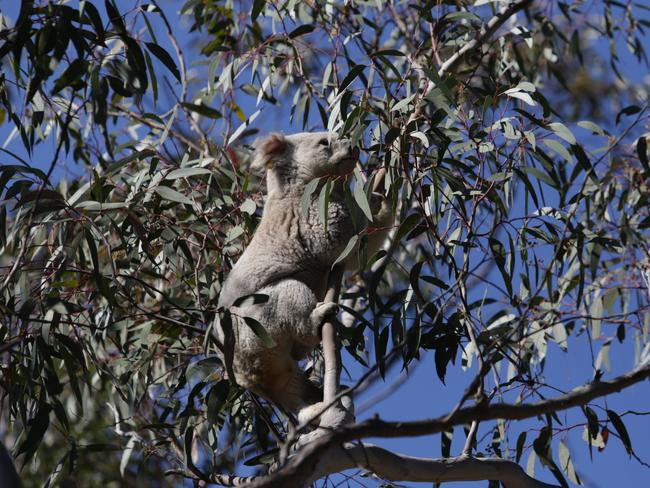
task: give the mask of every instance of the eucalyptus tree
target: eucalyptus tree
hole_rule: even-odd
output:
[[[176,486],[181,482],[300,487],[341,471],[358,482],[492,480],[489,486],[549,486],[534,476],[568,487],[590,468],[573,465],[571,452],[626,450],[631,462],[644,464],[625,425],[647,413],[627,395],[623,410],[609,406],[606,397],[650,377],[649,309],[648,105],[644,32],[649,8],[641,0],[543,1],[253,1],[121,2],[23,1],[0,18],[0,154],[0,431],[26,485]],[[387,195],[398,216],[389,244],[375,257],[363,252],[367,233],[354,236],[345,254],[359,241],[363,272],[332,284],[341,288],[340,338],[347,396],[386,388],[381,396],[398,395],[395,370],[409,372],[432,357],[440,397],[459,391],[446,414],[412,421],[387,421],[379,403],[377,415],[292,446],[301,433],[284,414],[227,379],[212,333],[221,285],[252,235],[263,207],[264,179],[248,166],[257,133],[326,129],[348,136],[362,151],[361,162],[350,179],[349,204],[366,213],[373,188]],[[406,438],[437,434],[443,459],[413,458],[364,442],[364,438]],[[331,185],[322,181],[304,195],[326,208]],[[562,372],[566,365],[587,374],[582,385]],[[445,386],[451,370],[463,385]],[[454,436],[464,447],[452,453]],[[319,374],[318,350],[311,367]]]

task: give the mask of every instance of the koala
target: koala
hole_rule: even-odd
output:
[[[222,322],[217,323],[215,329],[217,340],[222,344],[231,344],[231,359],[221,350],[220,357],[237,383],[290,412],[297,413],[323,399],[320,389],[309,380],[298,364],[320,341],[320,328],[326,317],[337,312],[337,303],[323,303],[326,292],[328,272],[355,232],[352,216],[343,194],[346,177],[354,170],[360,153],[348,140],[338,138],[335,133],[271,134],[256,145],[252,163],[254,167],[267,169],[267,196],[261,220],[250,243],[227,277],[219,297],[218,306],[230,309],[232,330],[225,330]],[[327,227],[321,220],[317,202],[312,202],[307,213],[301,208],[301,202],[307,183],[320,176],[335,180],[327,210]],[[268,348],[256,333],[245,322],[243,317],[251,317],[262,325],[275,344]],[[237,299],[252,294],[262,294],[268,297],[267,302],[233,307]],[[387,221],[386,204],[380,210],[374,225],[378,226]],[[373,236],[374,241],[384,240]]]

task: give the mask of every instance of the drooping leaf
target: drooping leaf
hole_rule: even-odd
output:
[[[218,119],[222,118],[222,114],[217,110],[213,108],[206,105],[202,105],[185,102],[184,101],[181,105],[187,109],[200,115],[213,119]]]
[[[620,417],[617,413],[612,410],[607,409],[606,411],[609,419],[611,421],[620,437],[621,440],[627,452],[630,456],[633,452],[631,441],[625,425]]]
[[[289,38],[293,39],[306,34],[313,32],[315,28],[314,25],[310,24],[305,24],[300,26],[299,26],[292,31],[288,36]]]
[[[170,201],[191,205],[193,201],[187,197],[179,192],[169,187],[165,186],[157,186],[154,191],[164,199]]]
[[[339,89],[339,93],[348,87],[354,80],[357,76],[361,75],[366,67],[365,65],[356,65],[351,69],[340,84]]]
[[[146,45],[150,52],[155,56],[166,66],[176,79],[180,82],[181,80],[181,75],[173,59],[170,54],[157,44],[152,42],[147,42]]]
[[[251,328],[257,337],[262,341],[263,345],[267,348],[273,348],[276,344],[263,325],[254,318],[245,316],[243,319],[247,326]]]

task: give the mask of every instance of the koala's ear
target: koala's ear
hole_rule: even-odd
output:
[[[255,143],[256,147],[251,165],[253,169],[260,171],[273,166],[274,160],[284,153],[288,145],[288,143],[284,135],[277,133],[273,133]]]

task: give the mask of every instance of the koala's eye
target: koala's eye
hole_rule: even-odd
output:
[[[319,140],[318,144],[322,146],[329,146],[329,142],[326,138]]]

